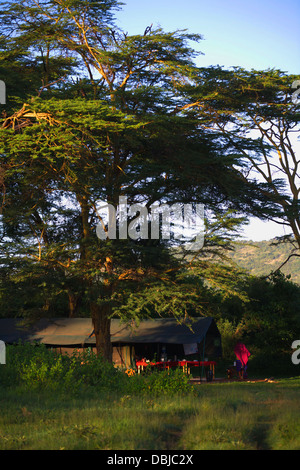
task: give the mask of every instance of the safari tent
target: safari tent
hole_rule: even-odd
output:
[[[173,318],[148,319],[140,321],[138,325],[127,325],[116,319],[112,319],[111,326],[111,340],[113,348],[113,360],[116,365],[128,367],[134,365],[134,360],[141,358],[160,360],[163,351],[168,358],[186,359],[215,359],[222,356],[221,335],[212,317],[192,318],[190,323],[179,323]],[[19,342],[35,342],[42,343],[62,353],[71,353],[76,349],[90,348],[95,350],[96,343],[91,318],[50,318],[38,320],[35,324],[28,325],[21,319],[0,319],[0,339],[7,344],[13,344]]]

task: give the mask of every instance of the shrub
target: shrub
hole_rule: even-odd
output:
[[[136,375],[129,378],[132,386],[131,389],[128,388],[131,393],[135,393],[155,395],[166,395],[170,396],[178,394],[187,394],[193,391],[193,386],[190,384],[188,376],[179,369],[171,370],[167,371],[154,371],[149,374],[143,375]]]
[[[71,366],[74,370],[76,380],[80,381],[84,386],[95,386],[104,389],[118,389],[126,379],[124,376],[123,372],[115,368],[114,365],[106,361],[101,356],[97,356],[93,351],[86,350],[82,352],[77,352],[75,351],[71,357],[70,362]]]
[[[58,354],[47,348],[42,344],[20,343],[12,346],[7,346],[7,361],[2,382],[5,385],[10,385],[23,384],[25,388],[34,389],[48,389],[55,390],[62,389],[64,390],[73,388],[77,385],[74,372],[70,366],[68,358]]]
[[[29,389],[47,389],[54,390],[71,391],[75,392],[80,387],[95,386],[110,389],[118,388],[120,379],[123,379],[123,374],[115,369],[113,366],[94,354],[87,351],[80,353],[75,352],[72,356],[58,354],[42,344],[38,344],[21,343],[11,346],[7,346],[7,358],[6,365],[0,368],[0,375],[1,383],[6,386],[13,385],[22,384]]]
[[[236,343],[237,339],[237,333],[236,335],[237,330],[236,326],[227,319],[219,319],[217,323],[218,328],[220,332],[222,341],[222,346],[223,358],[226,360],[234,360],[235,358],[234,351],[234,347]]]
[[[89,350],[81,352],[75,351],[72,356],[58,354],[40,344],[33,345],[28,343],[7,347],[7,364],[0,367],[0,381],[3,386],[14,386],[21,385],[30,390],[49,390],[76,393],[79,389],[84,390],[88,388],[99,391],[120,391],[124,393],[136,395],[141,394],[161,395],[165,394],[169,396],[179,393],[190,393],[193,389],[187,375],[180,370],[156,371],[143,375],[137,374],[129,374],[122,370],[118,369]]]

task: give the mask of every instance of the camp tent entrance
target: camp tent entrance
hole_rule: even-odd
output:
[[[207,358],[214,359],[221,357],[222,353],[221,344],[221,335],[214,321],[211,317],[204,317],[202,318],[194,318],[192,323],[188,326],[187,324],[180,324],[174,319],[154,319],[141,321],[137,328],[131,328],[117,322],[113,322],[112,327],[112,343],[114,347],[131,347],[131,363],[134,358],[140,359],[145,358],[151,361],[160,361],[164,355],[164,359],[179,360],[185,359],[196,360]],[[129,366],[129,362],[126,362],[126,366]]]

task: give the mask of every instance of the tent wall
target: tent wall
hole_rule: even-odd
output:
[[[116,345],[118,346],[113,346],[113,360],[114,364],[118,367],[132,368],[135,364],[135,349],[133,345]]]

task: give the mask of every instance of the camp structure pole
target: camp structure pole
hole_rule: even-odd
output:
[[[200,381],[201,383],[202,379],[204,369],[204,365],[205,349],[205,343],[206,335],[204,336],[203,345],[202,361],[201,376]]]
[[[210,370],[212,370],[213,374],[213,381],[215,378],[215,364],[210,364]]]

